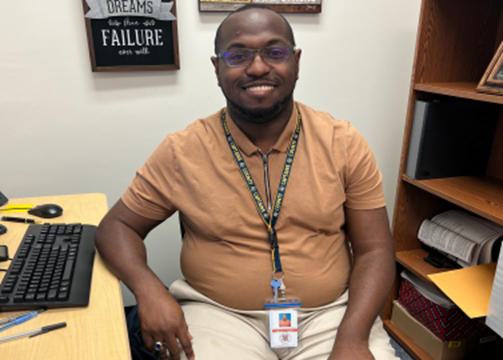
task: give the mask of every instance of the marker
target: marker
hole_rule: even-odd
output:
[[[35,317],[40,313],[45,311],[45,309],[39,309],[39,310],[31,312],[16,318],[12,321],[0,326],[0,332],[10,328],[17,325],[21,324]]]
[[[0,216],[0,220],[3,221],[14,222],[25,223],[36,224],[40,224],[41,222],[31,219],[24,218],[10,217],[4,216]]]
[[[28,336],[32,338],[36,336],[44,334],[57,329],[66,327],[67,326],[66,322],[62,322],[57,324],[46,326],[39,329],[33,330],[27,332],[21,333],[6,337],[2,338],[0,338],[0,343],[6,342],[12,340]]]

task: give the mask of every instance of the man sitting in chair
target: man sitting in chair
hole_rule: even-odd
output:
[[[396,359],[378,315],[388,295],[394,275],[394,247],[391,238],[379,170],[368,144],[348,122],[336,120],[328,114],[294,101],[293,92],[298,78],[301,50],[296,48],[293,31],[284,17],[260,5],[248,5],[229,15],[217,29],[213,62],[218,83],[227,101],[227,107],[206,118],[195,121],[186,130],[168,135],[138,172],[130,187],[104,218],[97,230],[96,243],[101,255],[115,274],[129,287],[136,297],[144,345],[162,359],[241,360],[276,359]],[[181,251],[181,266],[185,279],[174,282],[168,290],[147,265],[144,239],[150,231],[178,210],[186,230]],[[282,306],[292,298],[297,298],[301,307],[296,307],[298,346],[279,347],[272,345],[266,303]]]

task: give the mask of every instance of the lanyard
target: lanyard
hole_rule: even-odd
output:
[[[271,250],[273,270],[273,274],[279,272],[283,272],[279,252],[278,240],[275,227],[281,208],[283,202],[297,147],[300,131],[301,118],[300,111],[296,107],[297,117],[296,125],[287,151],[287,155],[280,180],[272,212],[270,216],[257,188],[239,148],[235,142],[230,131],[226,118],[226,109],[222,113],[222,124],[229,146],[237,164],[255,202],[258,211],[267,228],[271,245]]]

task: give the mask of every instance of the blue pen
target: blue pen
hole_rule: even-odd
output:
[[[0,320],[0,325],[7,323],[11,323],[10,322],[15,320],[31,312],[24,312],[26,313],[19,314],[12,317],[7,318],[3,319]]]
[[[8,323],[4,325],[0,326],[0,332],[25,322],[35,317],[40,313],[46,310],[47,309],[39,309],[39,310],[28,313],[19,317]]]

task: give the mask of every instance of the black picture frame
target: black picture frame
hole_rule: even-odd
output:
[[[100,0],[108,6],[108,14],[112,14],[114,10],[118,13],[128,13],[127,15],[98,18],[85,17],[86,28],[92,72],[146,71],[157,70],[176,70],[180,68],[178,41],[177,20],[167,21],[145,15],[135,16],[139,11],[133,7],[137,1],[131,1],[132,6],[118,9],[117,4],[128,4],[127,1],[119,2]],[[176,0],[162,0],[161,4],[167,4],[171,6],[170,12],[176,19]],[[101,1],[99,0],[83,0],[84,15],[89,13],[91,9],[88,3]],[[154,1],[146,0],[142,3],[144,13],[151,9]]]

